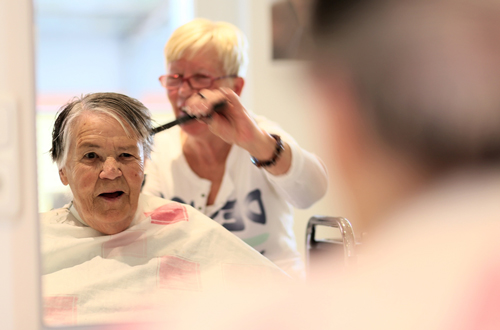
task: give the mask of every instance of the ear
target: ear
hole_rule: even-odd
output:
[[[234,83],[233,90],[238,96],[242,96],[241,95],[245,82],[244,78],[240,77],[236,77],[235,79],[234,77]]]
[[[65,185],[65,186],[69,184],[68,177],[67,179],[65,168],[63,168],[59,170],[59,174],[61,182]]]

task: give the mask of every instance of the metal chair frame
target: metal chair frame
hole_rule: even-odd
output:
[[[306,267],[309,272],[311,268],[310,261],[310,252],[322,244],[342,244],[344,252],[344,263],[347,268],[355,267],[357,262],[356,247],[356,241],[353,229],[351,223],[346,218],[340,217],[321,216],[317,215],[310,218],[307,225],[306,234]],[[326,239],[328,240],[316,240],[316,226],[324,226],[338,228],[341,234],[342,240]]]

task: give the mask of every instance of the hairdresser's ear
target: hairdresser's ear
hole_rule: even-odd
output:
[[[69,184],[69,182],[67,178],[65,168],[63,168],[59,170],[59,174],[61,182],[65,185],[65,186]]]
[[[235,79],[234,77],[234,83],[233,90],[238,96],[242,96],[241,95],[245,82],[244,78],[240,77],[236,77]]]

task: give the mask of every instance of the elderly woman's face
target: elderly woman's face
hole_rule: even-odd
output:
[[[180,74],[187,78],[198,74],[209,76],[213,78],[221,77],[225,75],[222,63],[214,47],[207,46],[192,56],[188,51],[184,56],[178,60],[167,63],[167,74]],[[167,94],[175,115],[178,118],[185,115],[181,110],[186,104],[187,99],[199,91],[190,87],[188,83],[184,82],[178,89],[168,90]],[[182,129],[190,134],[199,134],[209,130],[206,124],[197,121],[192,121],[188,124],[182,125]],[[225,87],[234,88],[234,83],[233,79],[220,79],[213,82],[211,89],[215,89],[221,87]]]
[[[73,127],[67,161],[65,165],[60,171],[61,180],[65,185],[69,185],[74,196],[73,204],[81,217],[89,226],[105,234],[114,234],[127,229],[133,219],[137,208],[139,195],[144,174],[144,157],[142,143],[133,138],[127,136],[121,125],[113,118],[105,114],[85,112],[73,122]]]

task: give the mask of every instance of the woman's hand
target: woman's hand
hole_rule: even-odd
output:
[[[200,91],[189,98],[186,103],[185,111],[190,115],[197,117],[198,120],[207,124],[211,132],[230,144],[235,144],[245,149],[249,145],[253,143],[263,133],[242,105],[237,94],[228,88],[221,88],[211,90],[205,89]],[[215,104],[224,104],[218,107],[217,112],[213,111]]]
[[[229,144],[235,144],[248,151],[251,155],[260,160],[264,161],[272,158],[274,154],[276,146],[276,140],[258,126],[241,103],[237,94],[229,88],[222,87],[222,88],[210,90],[206,89],[201,90],[189,98],[186,103],[185,111],[190,115],[197,117],[197,120],[201,121],[207,124],[211,132]],[[289,147],[285,143],[285,150],[276,164],[272,167],[266,168],[269,172],[277,175],[282,174],[287,172],[291,162],[291,153]],[[225,104],[216,110],[216,112],[213,111],[214,106],[221,103]]]

